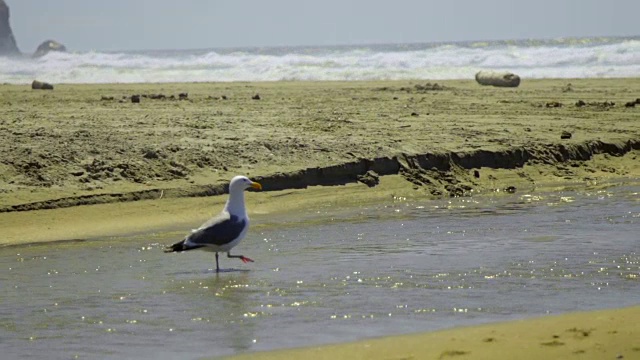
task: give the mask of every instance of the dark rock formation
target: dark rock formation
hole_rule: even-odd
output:
[[[9,9],[4,0],[0,0],[0,56],[15,55],[19,55],[20,53],[15,40],[9,21],[10,14],[9,13]]]
[[[477,82],[482,85],[489,85],[499,87],[518,87],[520,83],[520,78],[519,76],[509,72],[480,71],[474,76]]]
[[[67,50],[65,46],[64,45],[53,40],[46,40],[38,46],[34,54],[33,55],[34,58],[41,57],[45,55],[51,51],[57,51],[66,52]]]

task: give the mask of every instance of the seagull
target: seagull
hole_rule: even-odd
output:
[[[249,219],[246,211],[244,199],[244,190],[251,188],[258,190],[262,189],[261,184],[255,182],[244,176],[236,176],[230,181],[229,188],[229,197],[221,213],[208,220],[181,241],[165,248],[164,252],[168,253],[173,252],[180,252],[197,249],[208,251],[215,252],[216,266],[216,272],[220,272],[219,264],[218,253],[222,252],[226,252],[228,258],[238,258],[245,263],[254,261],[242,255],[231,255],[230,250],[240,243],[246,234],[249,227]]]

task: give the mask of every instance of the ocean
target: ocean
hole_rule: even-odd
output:
[[[41,58],[0,58],[0,83],[27,84],[35,79],[55,83],[125,83],[253,81],[384,80],[419,79],[435,80],[454,79],[472,79],[478,70],[507,70],[526,78],[589,78],[640,77],[640,36],[630,37],[497,41],[337,46],[317,46],[236,48],[184,50],[157,50],[110,52],[91,51],[87,52],[50,53]]]

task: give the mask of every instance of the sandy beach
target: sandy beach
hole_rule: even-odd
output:
[[[56,85],[54,91],[34,90],[26,86],[0,85],[0,227],[3,231],[0,246],[69,240],[82,240],[189,228],[210,216],[225,200],[225,184],[235,174],[244,174],[262,183],[265,191],[248,196],[250,212],[257,223],[273,214],[292,214],[299,209],[329,203],[344,207],[396,197],[428,199],[606,187],[621,183],[637,184],[640,177],[640,101],[632,106],[640,96],[640,78],[617,79],[526,80],[516,89],[482,87],[471,81],[308,82]],[[466,358],[481,359],[640,358],[640,336],[636,322],[640,309],[636,308],[591,312],[314,348],[249,355],[241,358],[360,358],[373,359]]]
[[[344,185],[334,200],[370,201],[393,194],[423,198],[477,195],[487,193],[541,190],[561,186],[602,186],[613,179],[637,179],[640,169],[637,161],[640,129],[637,106],[624,106],[640,95],[640,78],[620,79],[530,80],[515,89],[482,87],[472,81],[414,82],[320,82],[58,85],[53,91],[35,91],[26,86],[2,85],[0,161],[0,225],[6,231],[2,244],[89,238],[180,226],[210,214],[200,207],[213,201],[203,196],[223,194],[229,178],[243,173],[262,183],[267,192],[257,196],[256,212],[268,213],[313,201],[293,190],[314,187],[319,201],[327,201],[337,191],[335,185]],[[105,208],[75,206],[107,203]],[[276,195],[281,199],[278,206],[269,200]],[[390,179],[375,187],[381,175]],[[291,206],[281,206],[283,198],[290,199]],[[139,95],[140,103],[132,103],[133,95]],[[65,209],[54,212],[27,211]],[[43,221],[49,225],[42,233]]]

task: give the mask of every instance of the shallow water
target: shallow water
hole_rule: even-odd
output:
[[[154,234],[143,237],[104,239],[97,241],[0,248],[0,352],[3,358],[135,358],[146,359],[191,358],[343,341],[573,311],[636,305],[640,296],[640,188],[620,186],[608,190],[415,202],[397,199],[385,204],[349,209],[317,208],[301,214],[254,219],[255,227],[235,252],[256,259],[255,263],[243,264],[238,260],[221,257],[221,265],[226,271],[216,275],[212,253],[163,254],[161,247],[181,237],[184,233]]]

